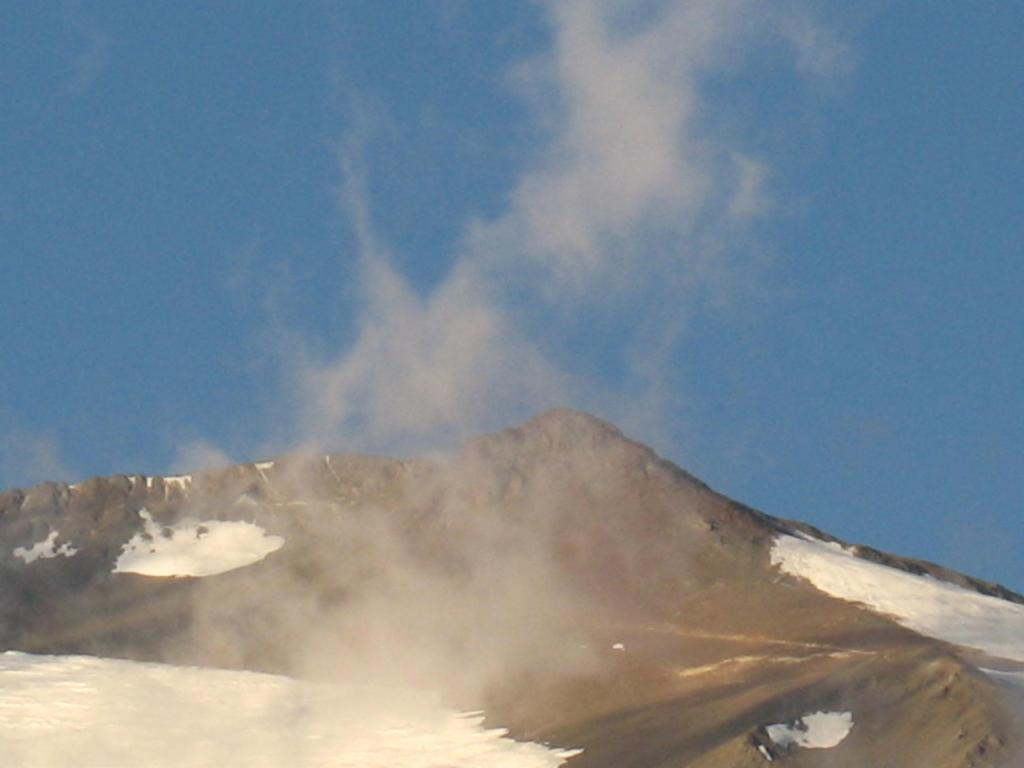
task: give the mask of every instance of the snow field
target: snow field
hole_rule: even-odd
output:
[[[39,559],[47,559],[59,556],[72,557],[78,552],[68,541],[56,548],[56,540],[59,535],[57,531],[51,531],[45,539],[34,544],[30,547],[19,547],[14,549],[12,553],[14,557],[22,559],[27,565]]]
[[[166,528],[157,524],[145,509],[138,512],[144,523],[144,532],[135,535],[124,547],[114,567],[114,572],[166,577],[183,576],[202,577],[226,572],[258,562],[285,544],[282,537],[269,535],[257,525],[242,521],[210,521],[184,520],[173,526]]]
[[[499,730],[483,728],[480,715],[463,715],[441,707],[432,697],[422,692],[349,688],[308,683],[283,677],[249,672],[179,667],[79,656],[36,656],[11,652],[0,655],[0,750],[5,768],[60,768],[64,766],[102,766],[106,768],[220,768],[236,764],[254,768],[493,768],[556,768],[575,752],[516,742]]]
[[[1024,606],[986,595],[926,576],[911,574],[859,558],[839,545],[810,538],[781,535],[776,538],[771,553],[771,561],[785,573],[805,579],[827,594],[849,601],[861,603],[878,612],[890,615],[904,626],[921,634],[955,644],[976,649],[996,657],[1024,662]]]

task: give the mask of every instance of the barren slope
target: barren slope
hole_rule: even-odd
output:
[[[380,674],[413,684],[442,685],[453,704],[485,708],[491,721],[511,727],[516,735],[584,749],[573,766],[758,766],[763,764],[942,768],[1009,765],[1016,731],[1009,705],[1012,687],[978,670],[978,664],[1013,671],[1020,664],[923,636],[877,610],[831,596],[773,562],[772,549],[780,535],[835,541],[818,530],[758,513],[718,494],[605,423],[576,412],[557,410],[516,429],[476,439],[450,461],[400,461],[359,456],[294,456],[173,479],[119,476],[70,487],[54,483],[0,495],[0,634],[4,647],[37,652],[73,652],[246,668],[341,679]],[[884,565],[884,574],[927,574],[1012,607],[1023,601],[1007,590],[926,564],[856,547],[845,554]],[[785,743],[785,725],[821,711],[853,724],[835,746],[817,748]],[[210,573],[208,542],[214,534],[234,548],[230,568],[197,578],[197,561]],[[134,574],[162,555],[161,576]]]

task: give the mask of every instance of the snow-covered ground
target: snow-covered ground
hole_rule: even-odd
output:
[[[247,672],[178,667],[81,656],[35,656],[10,652],[0,655],[0,763],[6,768],[57,768],[80,766],[111,768],[213,768],[236,765],[257,768],[519,768],[555,768],[573,753],[507,739],[502,731],[482,728],[480,716],[462,715],[440,706],[430,695],[414,692],[373,690],[311,684],[284,677]]]
[[[56,540],[59,535],[57,531],[51,531],[45,539],[35,543],[29,547],[18,547],[12,551],[13,556],[22,559],[27,565],[39,559],[47,559],[59,556],[72,557],[78,552],[68,541],[56,548]]]
[[[125,546],[115,565],[114,573],[134,573],[152,576],[207,576],[226,572],[258,562],[284,544],[284,538],[268,534],[257,525],[242,521],[209,521],[185,520],[171,527],[164,527],[156,523],[145,509],[139,513],[144,523],[144,531],[135,535]]]
[[[772,741],[781,746],[795,745],[803,748],[822,749],[835,747],[843,741],[853,728],[853,713],[845,712],[816,712],[804,716],[793,723],[777,724],[766,726],[766,730]]]
[[[982,651],[996,657],[1024,662],[1024,606],[969,590],[931,577],[911,574],[859,558],[839,545],[810,538],[781,535],[776,538],[771,555],[772,562],[786,573],[806,579],[819,589],[835,597],[861,603],[879,612],[891,615],[901,624],[921,634]]]
[[[175,487],[181,490],[187,490],[192,485],[193,479],[192,475],[185,474],[187,475],[167,476],[162,477],[165,487]]]

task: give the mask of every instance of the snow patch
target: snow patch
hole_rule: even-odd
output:
[[[835,597],[862,604],[893,617],[902,625],[921,634],[955,644],[976,649],[995,657],[1024,661],[1024,606],[980,593],[924,575],[915,575],[859,558],[839,545],[809,538],[781,535],[776,538],[771,553],[771,561],[785,573],[806,579],[819,589]]]
[[[625,648],[624,644],[620,643],[616,643],[611,646],[613,650],[620,651],[625,651]]]
[[[148,511],[142,510],[138,513],[144,522],[144,530],[126,543],[115,565],[113,572],[166,577],[188,576],[199,577],[219,574],[256,563],[285,544],[282,537],[267,534],[263,529],[252,523],[241,521],[212,521],[184,520],[173,526],[162,526],[156,523]]]
[[[766,726],[766,731],[773,742],[783,747],[794,745],[805,748],[818,749],[835,747],[845,739],[853,728],[853,715],[848,712],[824,712],[820,711],[806,715],[792,723],[785,723]]]
[[[163,478],[164,485],[176,487],[183,491],[188,489],[192,484],[193,480],[192,475],[180,475],[176,476],[168,476]]]
[[[8,651],[0,656],[0,750],[5,768],[100,766],[107,768],[219,768],[223,766],[251,766],[255,768],[492,768],[555,768],[578,751],[549,749],[537,744],[514,742],[501,730],[483,728],[481,714],[464,715],[445,708],[426,693],[323,685],[260,673],[182,667],[80,656],[36,656]]]
[[[66,542],[59,547],[56,547],[56,540],[59,535],[57,531],[51,531],[45,539],[34,544],[30,547],[18,547],[12,551],[13,556],[22,559],[27,565],[39,559],[47,559],[59,556],[70,557],[75,555],[78,551],[70,542]]]

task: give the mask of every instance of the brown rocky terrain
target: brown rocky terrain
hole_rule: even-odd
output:
[[[116,475],[71,486],[55,483],[0,494],[0,639],[5,649],[52,653],[78,653],[274,671],[323,679],[391,678],[404,683],[440,687],[458,707],[479,708],[518,737],[585,749],[570,766],[739,768],[760,765],[931,768],[1019,766],[1021,722],[1014,720],[1013,691],[978,669],[978,653],[924,637],[863,606],[831,597],[772,565],[770,553],[775,536],[803,532],[828,541],[832,537],[802,524],[778,519],[733,502],[603,422],[573,411],[555,411],[515,429],[475,439],[451,459],[402,461],[357,455],[291,456],[173,478]],[[142,510],[170,537],[179,521],[246,521],[285,541],[283,546],[250,565],[200,579],[113,572],[126,544],[144,529]],[[809,749],[776,743],[765,728],[820,711],[851,712],[855,722],[847,737],[830,749]],[[1010,602],[1024,602],[1009,590],[931,565],[858,547],[856,555],[909,573],[930,575]],[[75,553],[26,561],[16,554],[54,534],[53,551],[67,544]],[[1015,662],[988,659],[1012,670]]]

